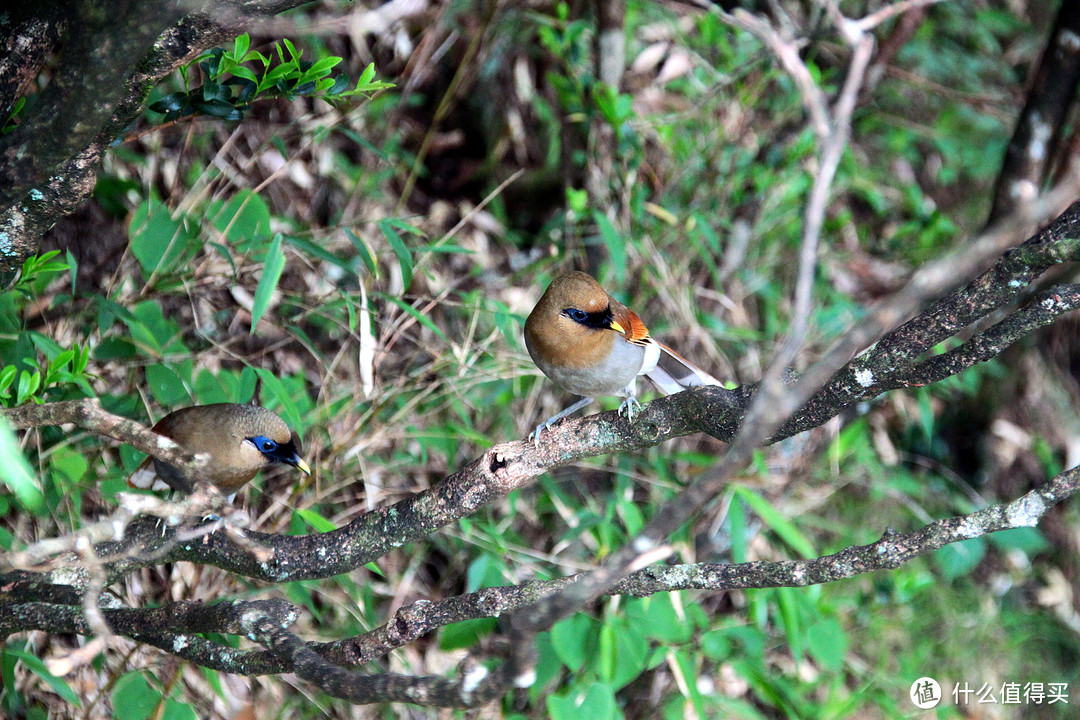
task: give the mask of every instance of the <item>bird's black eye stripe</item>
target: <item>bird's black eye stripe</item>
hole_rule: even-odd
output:
[[[594,329],[609,329],[613,318],[609,307],[601,311],[587,312],[577,308],[567,308],[562,311],[562,314],[572,320],[586,327]]]

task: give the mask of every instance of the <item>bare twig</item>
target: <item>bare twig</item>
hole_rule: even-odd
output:
[[[824,94],[815,82],[809,70],[798,55],[798,44],[793,40],[785,37],[766,20],[741,9],[736,9],[733,14],[725,12],[715,5],[704,0],[695,0],[698,5],[714,13],[727,24],[746,30],[765,42],[795,82],[803,98],[804,105],[811,116],[811,124],[816,134],[821,138],[829,137],[832,125],[827,112],[828,104]]]
[[[858,20],[848,20],[858,31],[869,32],[891,18],[909,11],[925,7],[945,1],[943,0],[901,0],[884,7]]]
[[[71,424],[99,435],[130,444],[137,449],[174,466],[185,474],[194,477],[200,476],[209,458],[203,455],[194,455],[186,452],[178,444],[134,421],[111,413],[103,409],[96,397],[38,405],[28,404],[12,408],[0,408],[0,416],[5,417],[16,430],[67,424]]]

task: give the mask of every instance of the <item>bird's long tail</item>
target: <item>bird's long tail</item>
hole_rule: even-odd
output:
[[[668,346],[654,340],[661,351],[656,366],[644,374],[662,391],[668,395],[676,393],[692,387],[703,385],[710,385],[721,386],[721,382],[699,367],[684,358]]]
[[[152,457],[148,457],[128,479],[128,486],[141,489],[151,489],[156,491],[169,490],[170,486],[160,477],[155,467]]]

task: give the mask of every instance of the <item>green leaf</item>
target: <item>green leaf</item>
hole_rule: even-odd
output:
[[[282,42],[287,49],[291,60],[295,62],[301,59],[302,51],[298,51],[293,43],[287,38],[283,38]]]
[[[142,673],[138,672],[130,672],[118,680],[113,689],[112,696],[112,702],[115,720],[146,720],[162,700],[161,693],[150,687]]]
[[[445,342],[450,343],[446,335],[431,319],[421,313],[406,302],[398,298],[390,296],[383,296],[391,302],[395,304],[408,314],[413,317],[422,325],[430,330]]]
[[[309,80],[327,75],[332,68],[338,65],[342,61],[342,57],[328,56],[317,61],[309,68],[305,71],[302,77],[305,80]]]
[[[547,698],[547,707],[551,720],[610,720],[616,716],[616,705],[614,695],[610,687],[604,683],[593,682],[583,696],[578,689],[565,696],[552,695]]]
[[[180,331],[178,325],[165,317],[160,303],[148,300],[140,303],[131,309],[132,311],[120,317],[130,330],[131,340],[145,353],[158,358],[168,352],[187,352],[186,348],[178,337]]]
[[[934,557],[946,578],[952,580],[970,572],[980,563],[986,552],[986,542],[984,538],[978,537],[956,543],[950,544],[943,547],[935,553]]]
[[[1030,557],[1050,549],[1051,545],[1037,527],[1019,527],[990,534],[987,538],[990,543],[1003,550],[1020,550]]]
[[[618,690],[639,677],[646,667],[649,655],[650,643],[637,625],[629,622],[624,618],[619,618],[609,625],[614,639],[613,665],[611,675],[604,678],[611,683],[613,689]]]
[[[241,119],[241,113],[232,103],[224,100],[216,99],[205,101],[197,101],[193,104],[198,111],[210,116],[225,120],[235,121]]]
[[[477,644],[481,638],[493,631],[497,626],[497,620],[493,618],[479,618],[455,623],[445,626],[440,634],[439,647],[443,650],[453,650],[469,648]]]
[[[411,254],[400,235],[388,218],[378,222],[378,227],[387,239],[398,259],[402,275],[403,289],[408,290],[412,281],[413,262]]]
[[[553,626],[550,632],[552,644],[560,660],[572,671],[579,671],[590,656],[590,648],[594,643],[595,621],[585,615],[579,613],[560,621]]]
[[[358,82],[358,86],[367,84],[369,82],[373,79],[376,73],[374,62],[368,64],[362,72]]]
[[[250,189],[245,189],[238,192],[216,211],[210,210],[214,227],[222,233],[228,242],[237,243],[271,235],[271,218],[269,208],[262,197]]]
[[[132,214],[129,225],[130,249],[141,265],[144,277],[148,279],[155,273],[165,273],[173,269],[179,261],[195,244],[195,239],[186,229],[181,221],[173,219],[169,208],[151,196],[139,205]]]
[[[345,234],[352,244],[371,275],[378,280],[379,276],[376,258],[372,255],[365,242],[349,228],[345,228]]]
[[[185,92],[175,92],[166,95],[153,102],[148,106],[150,111],[166,115],[173,114],[180,114],[189,103],[188,94]]]
[[[284,240],[303,253],[322,260],[335,266],[347,273],[355,273],[351,263],[336,256],[319,245],[302,237],[287,235]]]
[[[336,96],[346,91],[349,84],[349,79],[347,75],[339,74],[331,81],[330,85],[325,91],[328,97]]]
[[[471,562],[466,573],[466,592],[473,592],[486,587],[497,587],[508,583],[504,565],[491,554],[485,552]]]
[[[237,62],[241,62],[244,60],[250,46],[250,36],[245,32],[244,34],[237,36],[234,41],[233,55]]]
[[[244,66],[237,65],[232,71],[235,76],[246,80],[251,84],[240,84],[230,80],[228,85],[241,85],[242,89],[235,101],[241,101],[246,102],[254,96],[258,88],[258,78],[254,71]]]
[[[89,469],[90,465],[86,457],[66,446],[61,446],[52,454],[51,465],[53,476],[59,475],[70,484],[77,483],[86,473]]]
[[[295,428],[304,427],[299,409],[293,400],[285,384],[273,373],[263,368],[256,368],[255,372],[262,381],[265,388],[276,402],[280,405],[283,418],[290,427]]]
[[[817,556],[812,544],[785,515],[780,512],[764,498],[752,490],[743,486],[738,486],[734,488],[735,495],[740,498],[787,544],[804,558],[813,558]]]
[[[145,367],[146,380],[151,393],[157,402],[163,406],[170,407],[182,403],[188,399],[189,395],[185,384],[175,370],[163,364],[152,364]]]
[[[391,88],[395,86],[393,83],[373,80],[376,73],[374,63],[369,63],[365,68],[360,77],[354,89],[341,94],[344,96],[350,96],[363,93],[368,93],[387,88]]]
[[[0,396],[7,396],[6,390],[11,386],[17,375],[17,368],[13,365],[8,365],[0,369]]]
[[[643,630],[646,636],[667,643],[680,643],[687,642],[693,633],[693,628],[676,610],[671,593],[660,593],[628,604],[626,613],[628,618]]]
[[[723,630],[712,630],[702,634],[699,644],[706,656],[717,661],[722,661],[727,659],[731,651],[731,643],[727,637],[727,633]]]
[[[50,672],[42,660],[29,652],[8,647],[4,651],[5,655],[16,658],[28,669],[40,678],[65,701],[77,707],[81,707],[81,702],[78,696],[66,681]]]
[[[197,720],[198,716],[193,708],[189,704],[180,702],[172,699],[167,699],[165,703],[165,710],[162,716],[162,720]]]
[[[264,92],[275,87],[278,82],[296,72],[297,68],[295,63],[286,63],[270,69],[267,72],[259,83],[259,92]]]
[[[41,385],[41,373],[36,371],[32,372],[26,370],[22,370],[19,375],[19,380],[16,395],[16,405],[20,405],[28,401],[37,391]]]
[[[36,332],[29,331],[30,338],[35,347],[43,353],[47,359],[52,360],[56,359],[65,352],[61,345],[51,338]]]
[[[250,334],[254,334],[257,324],[266,311],[285,265],[284,253],[281,247],[282,241],[282,236],[279,232],[274,237],[267,253],[262,276],[261,276],[254,296]]]
[[[843,665],[849,643],[848,638],[843,628],[835,618],[825,618],[811,625],[807,630],[806,638],[809,652],[821,666],[832,672],[838,672]]]
[[[337,529],[337,526],[332,522],[313,510],[307,509],[297,509],[293,512],[315,530],[321,533],[330,532]]]
[[[18,501],[29,513],[37,513],[43,510],[44,497],[37,479],[30,470],[30,466],[19,447],[15,435],[6,421],[0,421],[0,482],[12,489]]]
[[[625,243],[619,232],[615,228],[605,214],[598,210],[594,210],[592,214],[600,233],[601,238],[608,250],[610,265],[615,273],[617,285],[621,286],[625,285],[627,263]]]
[[[223,85],[219,83],[207,80],[202,87],[202,100],[207,103],[216,102],[224,103],[226,106],[231,108],[230,95]]]
[[[781,587],[768,591],[776,598],[776,602],[779,612],[780,624],[783,629],[792,654],[797,662],[801,662],[803,651],[803,636],[801,617],[799,612],[798,601],[792,588]]]

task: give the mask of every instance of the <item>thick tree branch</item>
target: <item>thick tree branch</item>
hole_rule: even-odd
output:
[[[275,674],[290,670],[266,650],[242,652],[196,635],[209,633],[246,635],[245,619],[255,612],[265,621],[276,623],[278,627],[288,627],[298,620],[298,610],[281,598],[250,601],[229,601],[211,604],[196,602],[178,602],[161,607],[136,609],[112,607],[114,600],[109,600],[100,611],[112,632],[153,646],[201,666],[235,674],[254,675]],[[17,585],[0,595],[0,638],[16,632],[34,629],[57,634],[76,634],[88,636],[97,634],[79,605],[42,602],[5,602],[11,591],[25,595],[25,586]]]
[[[113,632],[153,645],[202,666],[236,674],[258,675],[296,672],[335,695],[357,702],[388,700],[440,706],[481,705],[490,694],[483,689],[502,687],[492,697],[512,685],[513,673],[505,671],[474,675],[457,682],[439,678],[415,678],[391,675],[368,676],[348,672],[340,667],[363,665],[446,625],[471,619],[494,617],[525,607],[574,583],[581,575],[505,587],[495,587],[439,601],[418,601],[400,609],[385,625],[359,636],[330,643],[304,643],[286,630],[297,618],[297,610],[283,600],[231,601],[209,605],[187,601],[153,609],[104,608],[103,614]],[[878,570],[891,569],[948,545],[1002,530],[1035,526],[1049,509],[1080,491],[1080,468],[1072,468],[1014,501],[953,518],[938,520],[905,534],[887,528],[880,541],[809,560],[650,566],[632,573],[614,585],[606,594],[642,597],[677,590],[725,590],[774,587],[799,587],[839,580]],[[31,629],[56,633],[93,634],[78,606],[80,593],[56,585],[47,594],[65,604],[24,601],[27,597],[47,593],[28,579],[0,592],[0,636]],[[239,652],[197,637],[193,633],[253,634],[274,652]]]
[[[251,612],[245,619],[247,634],[268,647],[288,664],[296,674],[329,694],[355,703],[402,702],[431,706],[468,708],[485,704],[500,696],[517,683],[525,687],[532,681],[518,683],[515,660],[507,659],[493,671],[480,664],[464,674],[461,680],[452,680],[439,676],[410,676],[391,673],[364,675],[341,668],[325,660],[294,635],[274,623],[272,618]],[[534,651],[526,648],[526,654],[531,658]]]
[[[880,392],[903,387],[917,387],[937,382],[996,356],[1009,346],[1038,329],[1053,323],[1061,314],[1080,308],[1080,285],[1071,284],[1059,286],[1039,294],[1023,308],[1013,313],[1003,320],[951,350],[893,373],[885,382],[873,389]]]
[[[1058,154],[1064,124],[1075,98],[1080,75],[1080,0],[1063,0],[1041,57],[1024,106],[1019,116],[1013,136],[1008,146],[996,186],[990,217],[990,223],[1009,213],[1018,205],[1029,201],[1038,195]]]
[[[938,520],[906,534],[887,529],[881,539],[868,545],[851,547],[816,559],[772,562],[758,561],[734,564],[708,563],[651,566],[638,570],[612,586],[608,594],[644,597],[657,593],[681,590],[706,590],[710,591],[778,587],[799,587],[835,581],[882,569],[894,569],[911,560],[954,543],[1004,530],[1036,525],[1049,509],[1080,491],[1080,467],[1064,472],[1013,502],[988,507],[967,515]],[[517,586],[487,588],[479,591],[435,602],[419,601],[402,608],[383,626],[356,637],[312,647],[325,659],[344,665],[358,665],[369,662],[440,627],[455,622],[501,615],[522,608],[569,585],[581,576],[570,576],[549,581],[524,583]]]
[[[128,0],[104,5],[86,0],[73,0],[64,6],[66,20],[58,19],[52,3],[20,2],[14,21],[0,26],[12,47],[17,33],[21,45],[36,49],[0,63],[0,92],[13,100],[22,84],[18,81],[40,63],[45,51],[58,42],[63,48],[54,76],[33,109],[13,132],[0,138],[0,272],[17,269],[25,258],[37,251],[40,236],[62,216],[73,211],[93,190],[100,160],[114,139],[137,118],[151,86],[200,53],[240,33],[259,16],[273,15],[311,0],[189,0],[185,2]]]
[[[861,354],[848,335],[829,353],[837,360],[845,356],[858,355],[839,371],[810,399],[797,416],[787,423],[777,436],[784,437],[821,424],[844,408],[877,396],[890,387],[885,383],[896,373],[904,374],[908,385],[918,384],[918,379],[910,373],[913,366],[923,354],[979,320],[1017,300],[1030,284],[1052,265],[1080,260],[1080,201],[1076,201],[1051,223],[1018,247],[1004,253],[992,267],[966,286],[943,297],[919,314],[883,336],[873,347]],[[875,317],[874,323],[860,323],[852,333],[872,340],[879,326]],[[933,271],[934,284],[951,281],[947,274],[949,262],[944,260],[944,265]],[[870,317],[886,315],[903,317],[895,308],[885,305],[872,312]]]

